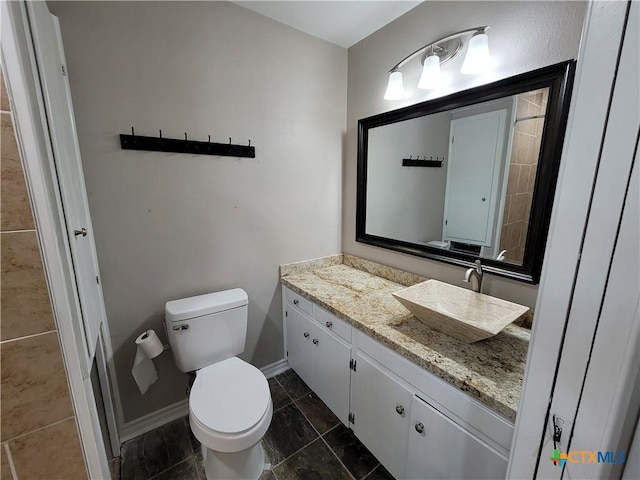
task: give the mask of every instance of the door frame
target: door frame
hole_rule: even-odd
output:
[[[610,226],[610,220],[618,221],[624,210],[618,199],[628,189],[630,156],[627,136],[623,145],[615,143],[607,154],[604,149],[613,132],[636,136],[638,132],[613,127],[613,119],[628,111],[628,102],[616,102],[614,96],[628,90],[629,82],[622,69],[632,65],[623,54],[627,27],[637,25],[626,21],[633,2],[594,1],[589,4],[580,49],[577,74],[544,262],[522,392],[511,451],[507,478],[586,478],[575,474],[577,464],[567,468],[554,467],[549,457],[554,454],[553,433],[553,414],[564,420],[563,431],[558,447],[563,454],[577,445],[591,451],[602,450],[604,438],[628,411],[638,415],[640,400],[633,392],[636,382],[625,381],[637,374],[638,343],[632,344],[630,333],[638,332],[637,313],[601,317],[598,307],[584,314],[586,301],[606,299],[607,281],[618,273],[611,261],[615,252],[615,243],[610,240],[616,233]],[[638,302],[638,291],[633,289],[633,282],[628,282],[613,295],[624,310]],[[619,431],[606,439],[620,444],[623,434]],[[602,464],[592,470],[598,478],[604,478]],[[600,392],[581,399],[582,390]],[[618,203],[602,214],[613,197]],[[613,320],[617,326],[606,330]],[[610,444],[607,449],[615,450],[617,445]],[[578,388],[566,389],[569,384]]]
[[[4,77],[10,97],[11,109],[20,155],[22,160],[41,252],[64,362],[85,461],[89,478],[111,478],[90,376],[91,365],[87,365],[87,349],[64,219],[59,188],[56,177],[50,140],[46,126],[45,110],[25,2],[15,2],[0,2],[0,10],[2,22],[2,36],[1,51]],[[113,398],[108,394],[104,400],[113,406],[109,423],[122,425],[122,411],[115,388]],[[107,323],[104,321],[103,343],[108,364],[113,355]],[[109,429],[112,446],[119,445],[118,432]],[[113,366],[108,366],[112,389],[116,385],[113,376]],[[105,413],[109,416],[108,407]]]

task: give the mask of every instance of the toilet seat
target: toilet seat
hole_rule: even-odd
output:
[[[260,370],[236,357],[232,357],[199,370],[191,390],[189,402],[191,428],[194,434],[202,444],[214,450],[228,453],[240,451],[255,445],[266,432],[272,418],[272,402],[267,380]]]

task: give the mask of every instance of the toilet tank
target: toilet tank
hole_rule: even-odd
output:
[[[165,327],[176,365],[182,372],[190,372],[237,355],[244,352],[247,327],[248,297],[244,290],[238,288],[230,290],[191,297],[167,302],[165,306]]]

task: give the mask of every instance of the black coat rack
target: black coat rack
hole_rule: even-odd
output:
[[[409,158],[402,158],[402,167],[431,167],[440,168],[443,166],[444,156],[441,160],[438,156],[434,161],[433,157],[427,159],[425,155],[423,159],[417,158],[413,160],[412,156]]]
[[[240,157],[255,158],[255,147],[251,146],[251,141],[249,140],[247,145],[231,144],[231,137],[229,137],[229,143],[219,143],[211,142],[211,136],[209,136],[209,140],[205,142],[201,141],[187,140],[187,132],[184,139],[174,139],[162,137],[162,130],[159,131],[159,137],[152,137],[135,135],[133,126],[130,134],[120,134],[121,149],[154,151],[178,153],[185,153],[205,155]]]

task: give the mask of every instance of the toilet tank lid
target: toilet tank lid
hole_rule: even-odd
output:
[[[248,304],[248,296],[246,292],[239,288],[229,290],[196,296],[170,301],[165,304],[165,316],[166,320],[175,322],[220,312],[231,309],[244,306]]]

